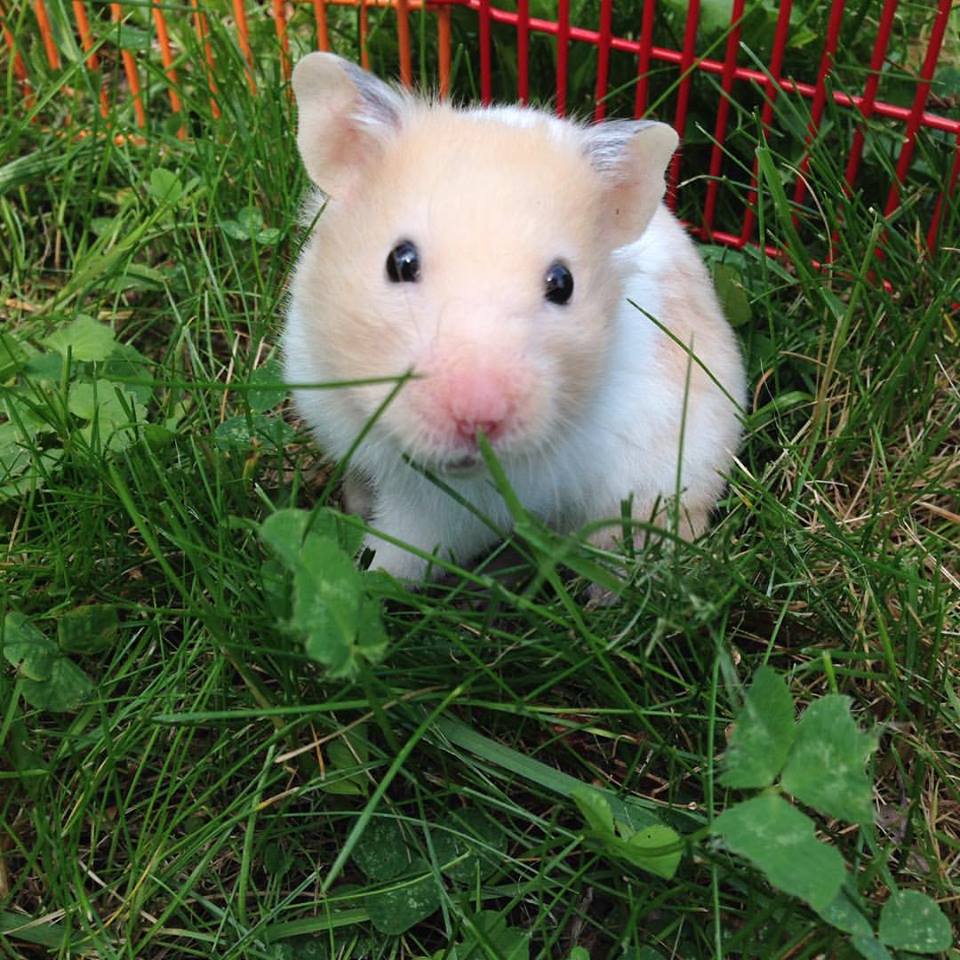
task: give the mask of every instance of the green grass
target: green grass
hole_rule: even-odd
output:
[[[152,128],[143,146],[104,138],[80,69],[41,85],[35,123],[7,72],[0,129],[0,343],[0,395],[17,452],[0,446],[1,616],[20,611],[51,639],[69,612],[95,603],[117,610],[117,628],[80,636],[71,657],[96,683],[92,696],[75,711],[39,710],[24,697],[26,681],[4,662],[0,687],[0,956],[238,958],[422,956],[472,937],[503,954],[479,910],[496,911],[529,936],[530,956],[566,958],[579,945],[593,957],[853,957],[847,938],[705,836],[704,826],[742,796],[719,786],[717,759],[749,678],[762,663],[777,667],[800,704],[831,691],[850,695],[861,726],[879,725],[880,745],[870,762],[878,814],[875,828],[820,820],[821,836],[842,852],[858,891],[876,908],[896,889],[924,890],[956,921],[960,830],[958,635],[960,438],[957,211],[948,214],[938,255],[921,244],[929,200],[921,183],[906,188],[904,209],[885,226],[869,198],[844,196],[838,116],[811,156],[811,202],[792,225],[792,131],[805,129],[804,107],[781,97],[776,135],[760,148],[760,239],[786,249],[784,260],[705,249],[747,295],[739,326],[754,390],[743,449],[712,532],[697,544],[666,551],[655,545],[628,562],[630,583],[619,606],[585,610],[582,579],[553,573],[549,543],[519,545],[538,573],[533,584],[469,576],[418,594],[384,587],[387,656],[352,679],[329,679],[279,623],[277,572],[257,527],[275,508],[315,505],[330,471],[306,435],[280,428],[281,407],[269,390],[279,325],[286,277],[301,239],[296,212],[304,182],[294,150],[291,107],[283,95],[248,96],[240,59],[214,20],[223,119],[214,120],[203,84],[183,81],[191,136],[180,141],[166,114],[158,67],[150,78]],[[628,867],[585,843],[569,780],[606,787],[628,807],[695,836],[671,881]],[[398,829],[440,908],[401,936],[375,931],[369,921],[391,879],[362,871],[365,834]],[[121,372],[92,361],[5,363],[13,341],[50,358],[45,339],[82,314],[100,321],[139,352]],[[78,384],[141,392],[142,409],[115,415],[138,426],[111,442],[107,422],[84,429]],[[449,843],[485,835],[478,850],[495,864],[455,886],[444,873]],[[56,130],[68,107],[67,86],[78,90],[73,117],[94,132],[82,140]],[[820,273],[808,265],[836,228],[834,266]],[[733,190],[745,195],[749,171],[735,152],[727,170]],[[268,89],[279,67],[265,54],[257,74]],[[597,557],[571,545],[574,568]],[[755,119],[745,115],[740,134],[758,139]],[[927,139],[920,156],[938,159],[936,139]],[[352,22],[343,15],[334,36],[347,39]],[[265,51],[271,26],[256,22]]]

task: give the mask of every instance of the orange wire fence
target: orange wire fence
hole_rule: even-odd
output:
[[[940,137],[934,143],[936,193],[924,229],[928,248],[937,248],[946,211],[956,211],[956,185],[960,171],[960,121],[957,109],[939,109],[933,82],[951,18],[960,10],[952,0],[937,0],[913,74],[911,103],[895,103],[879,97],[900,0],[875,0],[879,13],[871,38],[871,56],[862,90],[841,89],[833,82],[841,30],[851,13],[845,0],[831,0],[815,75],[806,80],[787,75],[784,64],[791,42],[793,1],[780,0],[768,60],[745,65],[740,31],[751,11],[745,0],[730,0],[729,24],[722,50],[704,49],[700,26],[705,15],[700,0],[687,0],[681,39],[662,45],[655,33],[657,0],[644,0],[634,29],[619,35],[613,31],[614,0],[599,0],[596,25],[572,24],[570,0],[557,0],[555,20],[531,16],[529,0],[508,0],[498,7],[489,0],[307,0],[296,5],[280,0],[254,5],[230,0],[228,23],[218,7],[219,22],[231,29],[250,93],[258,94],[257,47],[250,14],[272,20],[272,55],[278,59],[281,78],[289,77],[291,66],[290,19],[310,4],[316,47],[332,48],[331,15],[338,8],[354,8],[360,63],[370,67],[371,11],[392,18],[400,82],[412,86],[416,38],[423,47],[423,18],[433,19],[431,47],[436,59],[433,75],[441,96],[449,93],[453,68],[452,14],[460,10],[473,18],[471,59],[479,61],[478,98],[484,103],[491,101],[500,49],[493,32],[509,30],[513,41],[515,99],[526,104],[531,96],[531,79],[530,52],[534,36],[554,43],[553,105],[560,115],[568,109],[570,56],[574,44],[594,51],[593,114],[600,121],[607,111],[612,56],[634,57],[633,113],[641,117],[651,106],[651,77],[657,69],[676,69],[672,121],[682,136],[687,133],[693,80],[700,75],[719,79],[700,221],[691,225],[703,238],[739,248],[754,241],[758,175],[754,166],[736,227],[717,226],[717,205],[730,155],[724,147],[739,91],[760,90],[763,97],[759,120],[764,132],[771,132],[778,97],[794,96],[808,103],[807,144],[819,134],[828,108],[851,112],[857,119],[844,149],[844,190],[857,191],[872,122],[885,122],[900,133],[883,199],[877,204],[888,217],[896,212],[915,166],[920,135]],[[213,7],[188,0],[177,6],[159,2],[93,4],[72,0],[69,13],[63,0],[35,0],[17,16],[0,6],[8,69],[22,87],[24,106],[33,107],[40,85],[30,75],[22,52],[39,37],[49,72],[68,70],[60,49],[77,40],[103,118],[111,116],[111,98],[123,94],[132,103],[134,123],[141,131],[149,127],[141,76],[146,58],[159,56],[170,113],[177,118],[184,112],[179,69],[188,67],[206,86],[212,118],[220,117],[217,63],[207,18]],[[138,50],[124,40],[130,11],[149,9],[155,35]],[[171,23],[174,14],[183,47],[184,29],[191,31],[194,62],[188,63],[174,41]],[[108,53],[122,69],[125,82],[108,89],[102,61]],[[794,182],[793,201],[803,203],[809,154],[803,156]],[[685,172],[683,150],[675,156],[669,173],[672,188]],[[181,122],[176,135],[186,137],[187,125]],[[415,38],[411,14],[419,13]],[[657,103],[661,116],[668,106]]]

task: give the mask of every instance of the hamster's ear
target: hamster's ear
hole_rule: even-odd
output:
[[[364,170],[378,155],[384,142],[399,128],[405,97],[384,82],[350,62],[330,53],[310,53],[298,62],[293,72],[292,83],[298,106],[298,148],[310,179],[328,196],[338,199],[346,195],[353,184],[362,178]]]
[[[666,169],[679,141],[677,133],[667,124],[651,121],[614,121],[595,125],[586,129],[585,153],[604,183],[603,229],[617,247],[635,241],[643,233],[664,195]]]

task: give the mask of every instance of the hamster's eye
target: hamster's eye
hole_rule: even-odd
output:
[[[420,277],[420,264],[418,250],[414,243],[408,240],[401,240],[390,252],[386,261],[386,270],[389,278],[393,283],[406,282],[417,282]]]
[[[555,261],[547,269],[544,280],[545,298],[554,304],[563,305],[569,301],[572,295],[574,287],[574,281],[570,269],[560,261]]]

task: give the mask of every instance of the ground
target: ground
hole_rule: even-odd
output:
[[[155,118],[145,138],[113,139],[79,66],[36,86],[33,107],[5,72],[0,179],[0,499],[5,664],[0,673],[0,924],[3,956],[196,957],[424,956],[457,944],[457,956],[623,957],[854,957],[851,938],[708,832],[716,817],[753,794],[721,783],[722,761],[748,685],[765,664],[784,678],[797,710],[843,693],[859,726],[877,738],[866,766],[875,823],[850,824],[788,790],[814,820],[819,840],[841,854],[869,922],[905,890],[929,894],[955,922],[960,835],[958,627],[960,441],[958,211],[948,209],[935,253],[924,244],[942,140],[926,139],[899,215],[884,223],[873,193],[896,154],[874,147],[863,194],[844,194],[841,118],[813,147],[805,206],[788,203],[808,115],[798,101],[780,104],[769,146],[743,115],[727,168],[729,217],[747,197],[752,156],[759,157],[759,239],[784,251],[779,259],[703,245],[747,355],[752,393],[742,450],[710,533],[694,545],[654,543],[629,559],[621,603],[586,607],[586,577],[605,557],[531,527],[517,540],[519,577],[460,576],[420,593],[342,568],[355,528],[321,511],[339,504],[336,478],[287,408],[275,361],[285,279],[303,235],[296,216],[304,183],[293,147],[292,105],[284,95],[262,95],[274,68],[258,64],[261,96],[250,95],[240,59],[224,52],[228,26],[213,19],[221,118],[213,117],[204,85],[183,86],[186,122],[169,118],[159,67],[151,77]],[[368,647],[331,668],[329,638],[297,631],[297,598],[325,587],[297,579],[303,557],[260,527],[276,510],[318,508],[329,566],[369,606]],[[686,839],[652,843],[664,858],[683,853],[669,880],[590,832],[581,785],[604,787],[620,831],[655,821]],[[703,183],[681,184],[681,210],[695,211]],[[121,106],[111,122],[133,129]]]

